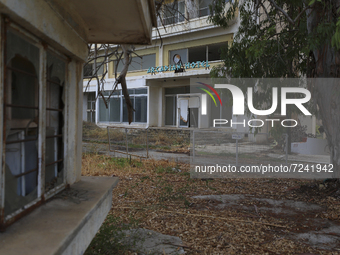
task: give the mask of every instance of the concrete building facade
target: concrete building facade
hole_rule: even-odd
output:
[[[233,118],[231,107],[217,107],[216,116],[209,116],[210,120],[204,119],[201,114],[201,108],[200,104],[202,92],[190,91],[190,78],[209,78],[209,73],[213,67],[222,63],[220,59],[220,49],[231,44],[238,27],[238,19],[234,21],[228,29],[223,29],[208,22],[209,10],[208,6],[213,1],[205,0],[185,1],[179,1],[175,8],[178,8],[178,12],[172,13],[163,12],[162,20],[158,19],[158,26],[159,34],[154,28],[152,36],[152,45],[144,46],[137,46],[135,51],[138,56],[134,56],[127,75],[127,84],[132,101],[135,110],[131,127],[145,127],[208,128],[212,126],[212,118],[217,117]],[[95,79],[88,85],[88,80],[84,78],[83,120],[94,122],[101,125],[128,126],[127,110],[120,86],[110,99],[107,108],[100,97],[96,100],[98,93]],[[105,66],[108,71],[108,76],[105,81],[104,93],[105,97],[109,96],[114,84],[115,63],[114,61]],[[118,75],[123,66],[118,67]],[[175,70],[179,68],[181,64],[181,71]],[[209,105],[214,103],[209,100]]]

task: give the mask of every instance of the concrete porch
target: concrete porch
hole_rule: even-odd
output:
[[[23,254],[21,253],[38,255],[67,254],[72,255],[83,254],[103,222],[111,207],[112,203],[112,191],[118,182],[118,178],[112,177],[81,177],[80,181],[74,184],[68,189],[58,194],[52,199],[6,229],[6,232],[0,234],[0,254],[12,255]]]

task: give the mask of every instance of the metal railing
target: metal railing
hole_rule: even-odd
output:
[[[142,158],[149,158],[149,152],[148,133],[148,128],[142,129],[143,128],[138,128],[128,127],[130,128],[125,127],[121,127],[107,126],[108,139],[109,147],[109,151],[113,152],[115,157],[115,153],[125,154],[127,158],[132,156]],[[142,155],[129,152],[129,139],[128,134],[130,130],[137,130],[139,135],[140,131],[144,131],[145,145],[146,155],[142,154]],[[113,147],[114,145],[111,141],[112,136],[110,134],[110,129],[113,130],[117,129],[118,130],[122,133],[126,134],[125,135],[125,151],[123,151],[119,149],[112,149],[112,145]],[[117,145],[116,143],[116,147],[121,148],[122,143],[118,143]],[[118,134],[119,139],[121,135],[122,134]],[[120,130],[125,130],[123,132]]]
[[[109,151],[113,152],[113,156],[120,154],[126,155],[126,157],[148,158],[153,157],[157,157],[157,153],[166,154],[168,151],[167,157],[178,157],[178,154],[169,154],[174,152],[183,153],[190,153],[190,161],[194,163],[197,158],[221,158],[234,165],[238,165],[244,161],[250,162],[249,158],[253,158],[254,163],[260,163],[260,157],[265,157],[270,151],[275,149],[274,154],[279,157],[280,161],[285,160],[286,164],[288,160],[288,147],[284,145],[288,143],[288,137],[285,133],[283,136],[284,141],[279,145],[274,143],[272,138],[270,138],[268,133],[256,133],[258,134],[239,132],[232,132],[229,130],[222,130],[211,129],[207,130],[197,129],[149,128],[123,127],[115,126],[108,126],[107,128]],[[283,142],[283,148],[280,147]]]

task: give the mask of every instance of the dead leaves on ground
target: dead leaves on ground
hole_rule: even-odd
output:
[[[283,237],[283,233],[289,233],[291,226],[287,219],[270,216],[263,217],[254,207],[254,212],[244,212],[231,208],[219,210],[212,206],[214,201],[208,202],[190,198],[195,195],[230,194],[251,194],[258,197],[299,200],[307,202],[312,198],[307,195],[298,194],[294,191],[305,181],[286,179],[220,179],[210,180],[190,179],[189,173],[189,166],[167,161],[144,160],[140,163],[138,159],[130,163],[125,160],[113,159],[105,155],[83,155],[83,175],[112,176],[118,176],[120,180],[118,185],[113,192],[113,206],[110,213],[128,222],[131,218],[138,219],[140,227],[150,229],[161,233],[180,237],[183,241],[183,247],[188,254],[340,254],[310,247],[298,241]],[[338,200],[329,197],[321,198],[314,198],[313,203],[327,206],[328,210],[323,214],[314,217],[329,218],[335,220],[339,220],[340,205]]]

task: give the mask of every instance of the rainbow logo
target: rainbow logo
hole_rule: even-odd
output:
[[[198,83],[205,86],[207,88],[211,90],[217,97],[219,101],[221,106],[222,106],[222,102],[220,97],[216,90],[211,86],[207,84],[200,82],[196,82]],[[214,102],[216,107],[217,107],[217,103],[214,97],[210,91],[204,88],[198,87],[196,88],[203,90],[205,92],[211,97]]]

